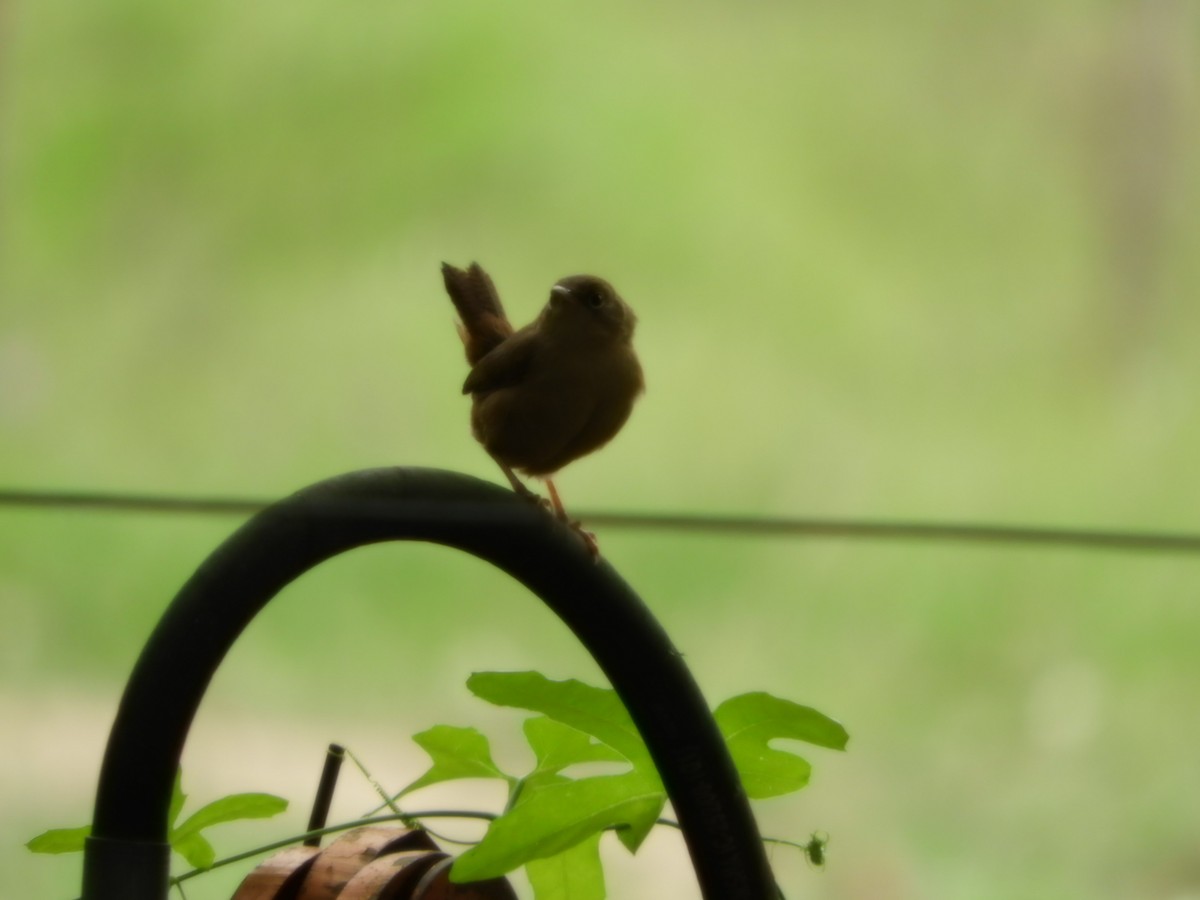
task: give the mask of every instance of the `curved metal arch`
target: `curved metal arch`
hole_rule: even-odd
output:
[[[85,849],[83,900],[165,900],[168,889],[167,813],[173,781],[191,722],[213,674],[242,630],[281,588],[320,562],[358,546],[390,540],[420,540],[455,547],[492,563],[540,596],[593,654],[641,731],[674,805],[705,900],[774,900],[779,896],[749,804],[715,723],[692,676],[664,631],[635,593],[606,562],[593,562],[577,535],[509,491],[466,475],[432,469],[390,468],[354,472],[317,483],[274,504],[253,517],[213,552],[176,595],[143,649],[128,682],[110,736],[99,779],[92,834]]]

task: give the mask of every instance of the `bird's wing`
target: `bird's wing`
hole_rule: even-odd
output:
[[[523,381],[536,355],[538,335],[531,327],[525,327],[495,347],[474,365],[463,386],[463,394],[485,393],[516,385]]]
[[[476,262],[463,271],[443,262],[442,271],[445,287],[460,317],[459,333],[464,343],[468,362],[474,365],[512,335],[514,330],[506,315],[493,282],[487,274]]]

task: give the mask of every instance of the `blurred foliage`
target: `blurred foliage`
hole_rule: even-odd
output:
[[[335,472],[371,465],[420,464],[497,475],[467,434],[462,361],[437,263],[478,260],[493,273],[515,319],[532,317],[555,278],[581,270],[608,276],[637,311],[649,391],[620,439],[561,479],[569,506],[879,516],[1195,530],[1200,235],[1200,11],[1182,0],[1129,3],[666,3],[281,3],[19,0],[0,9],[0,481],[14,485],[274,496]],[[823,874],[777,860],[789,894],[832,897],[1177,897],[1200,892],[1193,700],[1200,673],[1196,561],[1172,557],[657,536],[601,533],[603,550],[657,610],[712,697],[763,688],[837,711],[857,732],[852,753],[822,765],[802,809],[763,804],[764,830],[834,834]],[[397,745],[435,710],[453,722],[466,672],[507,666],[589,678],[595,671],[560,627],[499,576],[440,549],[375,547],[333,562],[288,589],[233,653],[198,721],[186,764],[200,791],[268,790],[301,800],[330,737]],[[111,705],[139,645],[166,600],[233,521],[0,510],[0,713],[21,730],[0,759],[0,867],[31,896],[67,895],[74,883],[19,847],[29,833],[86,815]],[[628,899],[663,895],[644,863],[616,893]],[[679,846],[668,845],[671,884],[690,884]]]

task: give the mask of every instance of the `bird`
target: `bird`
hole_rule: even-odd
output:
[[[471,396],[471,432],[504,473],[516,493],[539,504],[543,502],[517,475],[539,478],[545,482],[555,516],[578,532],[594,557],[599,557],[595,537],[567,515],[552,477],[567,464],[604,446],[623,428],[644,388],[643,372],[632,343],[638,317],[607,280],[593,275],[573,275],[558,280],[550,289],[548,301],[534,321],[515,331],[490,276],[475,262],[464,270],[443,262],[443,282],[459,316],[458,330],[470,369],[461,391]]]

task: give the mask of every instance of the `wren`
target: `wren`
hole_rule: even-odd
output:
[[[460,318],[459,331],[471,369],[461,391],[472,396],[471,423],[472,433],[503,471],[516,493],[541,502],[517,477],[517,473],[545,480],[554,514],[579,532],[594,555],[598,554],[594,537],[568,518],[551,477],[567,464],[607,444],[625,424],[644,386],[643,373],[632,345],[637,316],[605,279],[588,275],[564,277],[552,286],[547,304],[533,322],[515,331],[506,314],[492,280],[477,263],[464,270],[443,263],[443,282]]]

